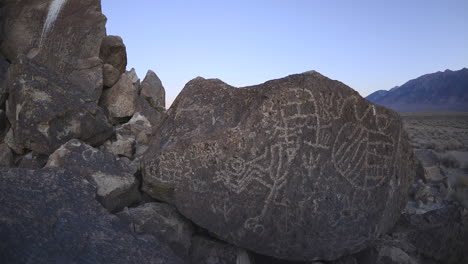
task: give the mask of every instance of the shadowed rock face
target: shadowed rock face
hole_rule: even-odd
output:
[[[102,88],[102,62],[99,57],[101,42],[106,33],[105,27],[106,19],[101,10],[101,0],[55,1],[63,3],[55,19],[47,22],[54,22],[45,30],[44,25],[50,12],[54,10],[49,11],[54,1],[48,0],[5,0],[5,15],[3,29],[3,42],[1,46],[1,51],[12,62],[22,55],[26,55],[35,61],[58,73],[69,81],[87,90],[94,99],[99,98]]]
[[[370,103],[362,98],[353,90],[340,82],[331,80],[315,72],[308,72],[244,88],[234,88],[218,80],[197,78],[188,83],[168,112],[168,116],[161,126],[144,161],[143,189],[154,197],[175,204],[181,213],[196,223],[235,245],[278,258],[293,260],[332,260],[363,249],[373,240],[393,226],[406,202],[408,188],[414,177],[415,165],[414,158],[398,115],[390,110]]]
[[[94,198],[95,188],[81,176],[66,170],[46,169],[36,171],[16,169],[0,169],[0,200],[3,205],[0,216],[0,235],[2,239],[0,246],[0,258],[3,263],[154,263],[162,264],[173,263],[184,263],[168,248],[155,239],[149,236],[141,237],[130,232],[127,227],[115,216],[108,213]]]
[[[49,154],[66,142],[73,138],[79,139],[91,145],[100,144],[112,135],[113,131],[112,125],[108,121],[102,109],[97,106],[97,102],[90,97],[87,91],[62,79],[60,76],[44,67],[26,59],[21,59],[10,66],[9,79],[9,97],[6,111],[13,130],[14,140],[20,148],[29,149],[41,154]]]

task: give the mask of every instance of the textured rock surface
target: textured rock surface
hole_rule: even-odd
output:
[[[6,135],[9,130],[10,127],[9,126],[8,120],[6,114],[6,113],[4,110],[0,109],[0,142],[3,142]]]
[[[156,109],[152,107],[150,103],[144,98],[142,96],[138,96],[136,100],[137,103],[135,111],[139,113],[147,119],[150,123],[152,127],[152,132],[155,132],[162,122],[166,117],[166,113],[163,109],[159,108]]]
[[[433,210],[425,214],[413,215],[403,215],[392,234],[396,241],[406,240],[415,248],[417,253],[427,258],[446,263],[464,263],[468,258],[466,249],[468,248],[468,215],[463,214],[463,207],[451,204],[437,210]]]
[[[7,98],[6,99],[7,91],[7,76],[9,64],[3,56],[4,55],[0,54],[0,106],[2,106]]]
[[[99,58],[100,44],[105,35],[105,29],[106,17],[101,13],[101,0],[65,1],[55,20],[51,20],[49,9],[53,0],[24,0],[20,1],[6,0],[4,28],[4,40],[1,46],[1,50],[8,59],[13,62],[21,55],[25,55],[48,68],[50,71],[54,71],[62,77],[87,91],[89,97],[97,99],[102,91],[102,62]]]
[[[45,169],[36,171],[16,169],[6,170],[0,168],[0,200],[3,205],[0,214],[0,236],[2,240],[0,247],[0,256],[3,263],[156,263],[160,264],[175,263],[184,263],[168,247],[151,237],[141,237],[129,232],[127,227],[122,224],[117,217],[108,214],[94,198],[95,188],[80,176],[68,171],[57,169]]]
[[[149,102],[152,107],[157,108],[161,108],[165,109],[165,90],[160,79],[153,71],[149,70],[147,73],[145,78],[141,84],[141,90],[140,94],[143,98]]]
[[[10,148],[12,150],[17,154],[24,154],[24,149],[16,142],[13,129],[11,127],[6,134],[4,140],[4,141]]]
[[[201,236],[194,236],[192,239],[192,246],[190,256],[191,263],[196,264],[251,264],[248,253],[246,251],[213,239]]]
[[[14,138],[19,147],[29,149],[41,154],[50,154],[61,145],[73,138],[79,139],[89,144],[93,145],[101,143],[111,136],[113,132],[112,128],[103,111],[86,91],[77,86],[65,81],[58,75],[44,67],[26,59],[22,59],[10,66],[9,96],[7,110],[7,115],[14,131]]]
[[[107,110],[110,117],[113,123],[119,123],[123,119],[132,117],[135,111],[136,106],[137,90],[129,76],[125,73],[121,75],[121,76],[118,82],[111,88],[104,90],[100,103]]]
[[[140,194],[138,190],[139,182],[125,165],[114,158],[113,154],[102,152],[77,140],[71,140],[62,146],[51,155],[46,165],[49,168],[63,168],[74,171],[79,175],[86,179],[97,187],[97,198],[102,204],[106,208],[110,211],[119,210],[140,200]]]
[[[174,252],[180,256],[188,257],[189,251],[191,244],[191,239],[193,232],[192,224],[181,216],[174,207],[163,203],[148,203],[135,208],[130,208],[117,214],[136,234],[149,234],[154,236],[159,240],[170,246]]]
[[[122,74],[126,71],[127,59],[126,48],[121,37],[117,36],[106,36],[102,41],[100,51],[100,56],[104,63],[112,65],[116,69]]]
[[[110,148],[113,154],[117,156],[123,156],[132,159],[133,157],[134,150],[135,146],[135,140],[132,138],[125,138],[118,135],[117,136],[117,140],[111,143],[111,144]]]
[[[31,169],[39,169],[43,168],[46,164],[48,159],[48,156],[39,154],[37,153],[31,152],[22,157],[18,164],[19,169],[20,168]]]
[[[14,162],[14,158],[13,153],[6,143],[1,143],[0,146],[0,167],[4,168],[7,167],[12,167]]]
[[[143,189],[155,198],[174,203],[181,213],[199,225],[217,234],[224,240],[262,254],[293,260],[332,260],[363,249],[373,240],[386,232],[394,225],[406,203],[408,189],[413,180],[416,163],[398,114],[385,108],[371,104],[345,85],[314,72],[308,72],[250,87],[234,88],[218,80],[198,78],[189,82],[171,107],[150,148],[145,156]]]
[[[121,73],[115,68],[112,65],[108,64],[104,64],[103,67],[103,85],[106,87],[112,87],[119,79],[121,75]]]

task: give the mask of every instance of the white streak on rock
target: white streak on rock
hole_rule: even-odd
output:
[[[52,0],[52,1],[49,7],[48,12],[45,23],[44,22],[42,33],[41,35],[39,48],[41,48],[44,40],[53,27],[56,20],[57,20],[58,16],[68,0]]]

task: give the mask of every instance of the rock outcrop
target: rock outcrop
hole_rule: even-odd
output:
[[[46,166],[48,168],[64,168],[72,171],[86,179],[94,185],[97,189],[97,198],[105,208],[111,211],[119,210],[140,200],[140,194],[138,190],[139,182],[128,168],[121,162],[115,159],[113,155],[109,153],[102,152],[77,140],[71,140],[59,148],[50,156]]]
[[[234,88],[219,80],[198,78],[189,82],[169,110],[144,160],[143,190],[155,198],[174,204],[182,214],[198,225],[211,231],[226,241],[262,254],[290,260],[332,260],[368,247],[372,241],[393,227],[406,203],[408,189],[414,178],[416,162],[398,114],[386,108],[371,104],[345,85],[314,72],[308,72],[246,88]]]
[[[131,232],[117,217],[106,212],[94,198],[95,188],[80,176],[70,171],[59,169],[45,169],[36,171],[17,169],[0,169],[0,200],[3,204],[0,216],[0,235],[2,239],[0,246],[0,256],[2,263],[153,263],[163,264],[178,263],[185,263],[164,244],[152,237],[146,236],[139,236]]]
[[[102,90],[102,62],[99,57],[101,42],[106,35],[105,24],[107,18],[101,13],[101,0],[84,0],[80,1],[58,0],[41,1],[31,0],[5,0],[5,11],[3,39],[1,46],[1,52],[13,63],[20,57],[24,55],[45,67],[50,71],[55,72],[64,79],[80,87],[88,93],[88,98],[98,99]]]
[[[9,77],[9,96],[6,110],[9,121],[12,127],[14,139],[19,148],[32,150],[41,154],[49,154],[69,140],[75,138],[92,145],[96,145],[102,143],[113,134],[113,129],[101,108],[97,106],[97,101],[90,97],[87,91],[78,86],[63,79],[59,75],[45,67],[30,60],[23,58],[10,66]]]

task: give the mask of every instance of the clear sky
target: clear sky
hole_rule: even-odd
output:
[[[424,74],[448,69],[457,70],[468,66],[468,0],[322,0],[230,0],[102,0],[103,10],[108,19],[106,32],[110,35],[121,35],[127,47],[129,69],[134,67],[142,80],[149,68],[157,73],[166,89],[166,100],[169,105],[188,81],[198,76],[209,78],[218,78],[234,86],[240,87],[260,83],[292,74],[315,70],[330,78],[342,81],[365,96],[377,90],[388,89]]]

